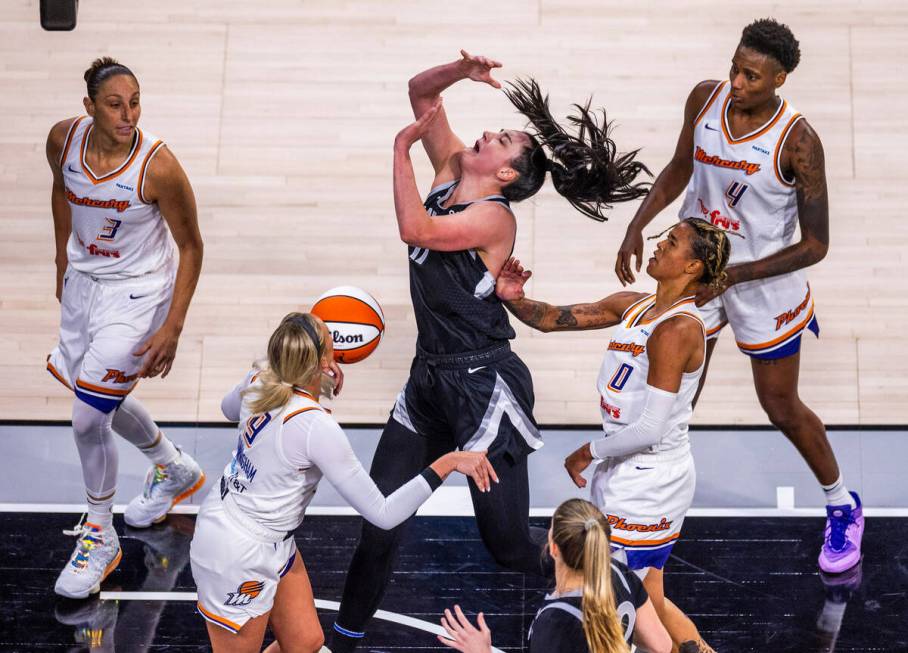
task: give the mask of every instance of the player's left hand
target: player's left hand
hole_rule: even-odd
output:
[[[588,481],[581,475],[594,460],[591,452],[589,443],[586,443],[568,456],[565,460],[564,465],[570,477],[577,487],[582,488],[586,487]]]
[[[440,642],[449,647],[465,653],[491,653],[491,633],[486,623],[482,611],[477,615],[478,628],[474,626],[464,614],[459,606],[455,604],[453,615],[450,609],[445,609],[445,615],[441,619],[441,623],[450,637],[438,636]]]
[[[151,378],[160,374],[164,379],[171,369],[176,353],[179,341],[180,331],[165,324],[132,354],[137,357],[146,357],[138,374],[139,378]]]
[[[335,359],[328,362],[327,368],[328,372],[334,379],[335,385],[334,383],[333,395],[338,396],[342,390],[344,379],[344,374],[342,368]]]
[[[414,122],[407,126],[398,133],[395,139],[395,147],[402,147],[408,149],[417,141],[421,139],[428,131],[433,121],[437,117],[442,106],[442,98],[439,96],[432,106],[427,110]]]
[[[514,257],[510,257],[502,267],[496,280],[496,294],[501,301],[505,302],[523,299],[525,295],[524,290],[524,286],[527,281],[532,275],[532,271],[524,269],[520,261]]]
[[[701,284],[700,288],[695,295],[695,303],[697,307],[701,307],[708,302],[724,293],[728,287],[728,283],[720,283],[718,284]]]

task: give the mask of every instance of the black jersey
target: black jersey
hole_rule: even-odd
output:
[[[560,653],[590,653],[582,625],[581,589],[559,595],[547,595],[530,628],[529,635],[529,653],[550,653],[556,651]],[[615,596],[618,616],[622,623],[626,641],[632,641],[636,617],[636,611],[646,603],[648,596],[639,578],[620,562],[613,560],[611,578]]]
[[[495,280],[475,250],[440,252],[413,246],[409,248],[410,270],[410,288],[418,332],[417,345],[423,351],[430,354],[454,354],[485,349],[515,338],[515,333],[509,323],[506,311],[495,293]],[[510,210],[508,200],[500,195],[490,196],[471,202],[442,207],[443,203],[451,196],[459,180],[435,187],[423,203],[430,216],[449,214],[460,212],[477,202],[498,202]]]

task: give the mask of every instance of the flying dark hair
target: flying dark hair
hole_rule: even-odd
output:
[[[641,172],[651,175],[649,169],[635,158],[639,150],[619,154],[615,143],[609,136],[611,129],[603,108],[601,124],[595,112],[590,111],[590,100],[584,106],[574,105],[579,114],[567,116],[567,121],[577,129],[577,134],[568,133],[552,116],[548,104],[548,96],[543,94],[537,82],[532,78],[511,83],[505,92],[511,102],[530,122],[533,132],[529,134],[531,143],[520,156],[511,161],[511,166],[521,175],[501,191],[509,200],[518,201],[534,194],[543,184],[546,170],[551,172],[554,187],[573,207],[594,220],[607,221],[605,213],[613,204],[637,199],[647,194],[650,183],[634,181]],[[546,157],[546,148],[551,158]]]
[[[740,44],[743,46],[774,58],[788,74],[797,67],[800,60],[799,43],[787,25],[782,24],[771,18],[757,20],[743,28]]]
[[[129,68],[119,63],[114,59],[110,57],[102,57],[93,61],[89,69],[84,72],[84,80],[86,81],[88,97],[94,102],[101,85],[108,79],[117,75],[127,74],[135,79],[135,76]]]

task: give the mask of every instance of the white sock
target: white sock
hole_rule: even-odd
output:
[[[849,492],[843,481],[841,473],[837,480],[832,485],[821,485],[826,497],[826,504],[832,506],[837,506],[848,505],[852,508],[856,508],[857,504]]]
[[[166,465],[175,461],[179,456],[179,451],[175,446],[163,433],[159,431],[157,440],[151,446],[145,447],[139,447],[141,452],[154,463],[160,465]]]
[[[104,498],[99,498],[88,495],[88,508],[86,521],[101,527],[102,529],[112,526],[112,508],[115,491]]]

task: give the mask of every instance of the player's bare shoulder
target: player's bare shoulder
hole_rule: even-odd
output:
[[[826,194],[825,161],[824,149],[820,137],[813,127],[806,119],[802,118],[792,128],[791,133],[786,140],[781,163],[784,170],[794,177],[797,188],[802,193],[805,200],[816,199]]]
[[[166,144],[161,143],[157,148],[149,152],[148,158],[147,169],[144,173],[142,185],[142,192],[143,200],[149,203],[155,203],[163,194],[189,187],[189,181],[181,165],[176,157]]]
[[[60,159],[67,137],[73,125],[78,119],[78,117],[72,117],[60,121],[54,124],[51,128],[48,135],[46,143],[46,153],[49,164],[54,168],[59,167]]]

